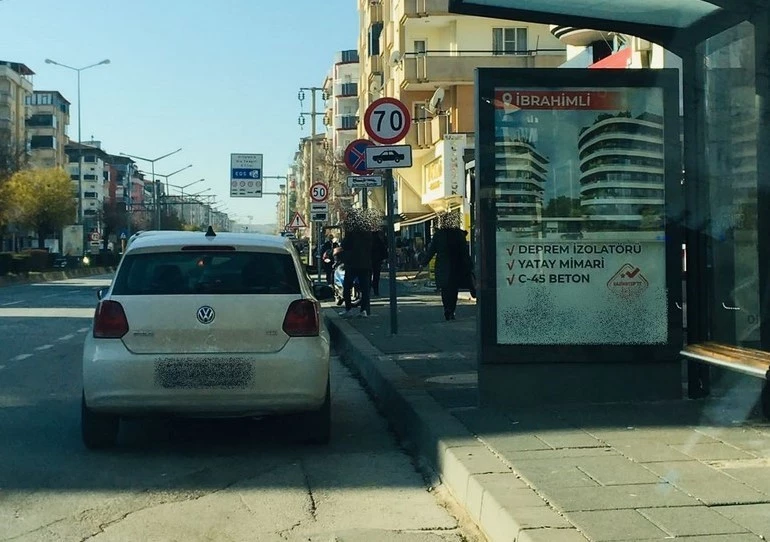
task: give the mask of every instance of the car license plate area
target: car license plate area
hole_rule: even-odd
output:
[[[155,371],[155,379],[157,384],[163,388],[186,389],[230,389],[247,387],[252,381],[252,365],[245,361],[236,359],[230,360],[182,359],[176,358],[172,360],[160,360],[156,362]]]

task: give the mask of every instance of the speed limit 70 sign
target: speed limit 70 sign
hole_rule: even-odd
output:
[[[409,131],[411,123],[411,117],[407,108],[403,103],[396,99],[388,97],[384,97],[376,100],[368,107],[364,116],[364,123],[366,131],[373,140],[386,145],[395,143],[403,139]]]
[[[319,182],[312,185],[310,189],[310,197],[313,202],[325,202],[328,197],[328,185]]]

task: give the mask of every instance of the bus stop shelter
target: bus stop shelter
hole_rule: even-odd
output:
[[[669,300],[686,313],[688,345],[710,344],[728,348],[738,364],[742,359],[758,359],[770,352],[770,118],[770,0],[449,0],[449,11],[453,13],[614,32],[639,37],[660,45],[682,58],[681,117],[681,207],[666,211],[679,224],[686,249],[686,298]],[[660,374],[627,366],[605,381],[604,389],[589,386],[582,397],[568,366],[535,370],[538,360],[516,365],[481,358],[479,372],[482,400],[494,403],[536,402],[533,393],[549,384],[568,401],[666,398],[679,389],[678,380],[655,391],[659,377],[674,378],[679,364]],[[689,394],[694,397],[707,393],[710,386],[709,367],[691,361],[688,368]],[[588,379],[613,366],[596,364],[585,374]],[[627,387],[613,384],[625,376],[632,381]],[[482,283],[480,311],[484,311]]]

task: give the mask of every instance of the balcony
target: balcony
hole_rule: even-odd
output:
[[[383,11],[382,4],[381,0],[368,0],[368,12],[367,10],[369,20],[367,21],[370,23],[383,21]]]
[[[439,115],[428,119],[416,119],[406,137],[405,143],[410,145],[416,149],[429,149],[442,140],[446,133],[451,133],[451,127],[448,116],[444,115]]]
[[[335,64],[340,64],[359,63],[359,54],[357,50],[343,50],[345,51],[340,51],[335,54]]]
[[[402,11],[395,16],[399,20],[403,20],[403,18],[408,18],[425,17],[433,15],[449,15],[449,0],[402,0]]]
[[[356,130],[358,125],[358,117],[354,115],[337,115],[335,118],[335,130]]]
[[[358,95],[358,83],[338,83],[334,85],[334,94],[336,98],[357,97]]]
[[[503,68],[544,68],[558,67],[565,59],[564,50],[541,50],[539,51],[526,51],[515,54],[495,54],[489,51],[461,51],[457,52],[439,51],[428,51],[424,53],[408,53],[403,58],[403,74],[399,85],[406,90],[426,90],[435,88],[435,85],[470,84],[474,82],[474,69],[480,67]]]
[[[587,29],[577,27],[554,25],[550,25],[550,30],[553,35],[565,44],[575,46],[587,46],[595,42],[612,42],[613,39],[612,32]]]

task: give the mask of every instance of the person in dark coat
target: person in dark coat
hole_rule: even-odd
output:
[[[345,276],[343,284],[343,297],[345,305],[345,311],[339,314],[343,317],[352,317],[351,291],[353,283],[357,279],[361,294],[360,316],[364,318],[370,316],[370,300],[372,260],[372,229],[363,210],[354,208],[349,211],[344,221],[345,236],[342,241],[342,260],[345,266]]]
[[[467,232],[461,229],[461,214],[457,211],[451,211],[442,215],[439,219],[439,228],[435,233],[421,263],[426,266],[434,256],[436,256],[435,271],[436,285],[441,291],[445,320],[454,320],[457,303],[459,289],[465,287],[471,287],[471,263],[468,244],[466,238]]]
[[[326,240],[321,247],[320,253],[321,255],[323,268],[325,272],[327,285],[333,285],[334,259],[333,252],[339,245],[333,234],[329,234]]]
[[[388,257],[388,251],[386,242],[384,238],[384,232],[380,229],[373,232],[372,241],[372,287],[374,297],[380,297],[380,288],[379,290],[382,264]]]

